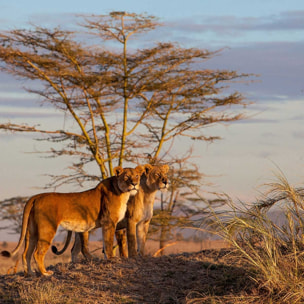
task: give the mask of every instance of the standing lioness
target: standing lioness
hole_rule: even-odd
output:
[[[156,192],[159,190],[166,190],[168,187],[168,179],[167,175],[169,170],[169,165],[153,165],[147,164],[143,166],[144,172],[141,177],[139,190],[135,196],[130,197],[127,206],[125,218],[117,224],[116,237],[119,245],[120,255],[125,256],[133,257],[139,254],[144,255],[144,249],[149,227],[153,214],[153,209]],[[83,233],[76,233],[74,245],[72,249],[72,261],[75,262],[80,251],[81,251],[86,258],[91,258],[88,248],[88,244],[89,232]],[[63,250],[58,251],[56,246],[52,246],[52,251],[58,255],[62,254],[67,249],[73,232],[69,231]],[[127,227],[127,231],[128,243],[123,230]],[[128,249],[125,247],[127,242]]]
[[[134,169],[117,167],[113,170],[117,175],[106,179],[101,182],[93,189],[77,193],[49,193],[39,194],[29,199],[24,208],[21,235],[17,246],[12,253],[6,251],[2,251],[2,255],[7,257],[15,255],[19,250],[25,237],[25,248],[22,257],[25,274],[32,274],[31,265],[31,258],[33,253],[40,272],[44,275],[52,275],[53,271],[46,271],[44,264],[44,257],[54,237],[59,225],[68,230],[79,232],[85,232],[97,227],[102,227],[105,252],[106,258],[111,258],[113,254],[112,247],[117,222],[124,217],[129,196],[137,193],[139,186],[140,177],[143,172],[143,168],[139,166]]]

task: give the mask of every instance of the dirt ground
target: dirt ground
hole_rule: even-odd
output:
[[[209,301],[210,295],[214,296],[227,297],[231,295],[242,297],[251,296],[253,292],[252,283],[249,278],[246,269],[239,258],[229,249],[207,249],[196,252],[170,253],[159,257],[148,256],[129,259],[123,258],[115,258],[109,261],[95,257],[92,261],[82,261],[76,264],[63,260],[70,257],[60,257],[62,261],[57,260],[57,264],[54,259],[49,267],[55,274],[51,277],[43,277],[39,276],[25,277],[21,271],[16,274],[0,275],[0,303],[79,303],[90,304],[101,303],[105,304],[110,303],[216,303]]]
[[[161,252],[159,252],[159,242],[148,240],[146,246],[146,255],[151,256],[158,256],[162,253],[165,255],[171,254],[175,254],[187,252],[197,252],[206,249],[212,249],[227,248],[228,244],[221,240],[206,240],[201,242],[183,241],[178,241],[168,242],[167,247]],[[11,272],[17,263],[16,271],[22,271],[23,269],[21,261],[22,248],[20,251],[19,255],[11,259],[8,259],[0,255],[0,274],[7,274],[7,272]],[[49,250],[46,256],[45,261],[45,265],[48,266],[54,265],[60,263],[67,263],[71,261],[71,256],[70,252],[73,242],[71,244],[63,255],[57,256],[55,255]],[[102,247],[102,242],[96,241],[89,241],[89,249],[93,256],[97,258],[103,258]],[[0,251],[5,250],[10,251],[16,247],[16,243],[12,242],[2,242],[0,245]],[[63,242],[54,242],[58,249],[61,249],[63,245]],[[35,267],[35,264],[32,265]],[[118,255],[118,251],[116,254]]]

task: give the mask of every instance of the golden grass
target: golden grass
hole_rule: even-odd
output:
[[[268,188],[264,198],[252,206],[247,206],[243,203],[235,204],[230,200],[228,200],[231,211],[222,213],[217,213],[213,212],[214,219],[212,226],[216,228],[218,234],[225,240],[239,253],[240,257],[244,259],[249,263],[252,273],[252,279],[258,284],[262,295],[263,293],[262,303],[304,303],[304,253],[303,234],[304,224],[302,216],[304,213],[303,188],[293,188],[282,174],[277,176],[277,181],[267,185]],[[285,218],[284,223],[280,224],[270,219],[268,210],[280,203],[280,209]],[[247,300],[237,299],[233,303],[248,303]],[[228,303],[230,302],[217,300],[213,303]]]
[[[283,175],[278,175],[276,181],[268,184],[264,197],[253,204],[235,203],[227,197],[229,211],[221,212],[212,212],[213,219],[209,227],[214,228],[213,232],[220,236],[223,240],[214,242],[209,248],[217,247],[217,242],[227,249],[211,250],[202,247],[202,243],[177,242],[161,250],[171,254],[186,247],[190,251],[199,251],[191,254],[185,253],[159,257],[152,257],[158,250],[159,243],[150,242],[147,250],[151,256],[134,259],[114,259],[113,261],[95,260],[78,264],[68,263],[70,256],[69,249],[58,265],[59,260],[47,259],[49,264],[54,265],[54,276],[49,279],[35,277],[25,281],[23,276],[3,276],[0,288],[0,300],[8,296],[10,300],[17,296],[20,303],[99,303],[100,298],[105,303],[141,303],[149,302],[153,303],[222,304],[293,304],[304,303],[304,241],[303,237],[304,223],[304,189],[291,186]],[[271,208],[278,208],[284,217],[284,222],[277,222],[270,215]],[[96,244],[96,256],[101,257],[100,244]],[[11,290],[7,295],[4,290]]]
[[[18,289],[19,289],[19,295],[21,303],[28,304],[63,304],[62,292],[59,285],[52,282],[45,282],[44,284],[40,284],[40,282],[35,282],[35,284],[29,288],[27,287],[29,286],[20,285]],[[66,301],[64,303],[73,303],[70,301]]]

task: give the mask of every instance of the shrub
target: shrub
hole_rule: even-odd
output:
[[[213,220],[211,225],[216,228],[218,234],[232,245],[243,259],[247,261],[250,267],[252,280],[258,283],[259,287],[259,292],[265,297],[261,302],[268,303],[303,303],[304,299],[304,272],[303,231],[304,223],[302,218],[304,205],[304,188],[295,188],[290,185],[282,173],[281,174],[277,176],[278,181],[266,185],[267,189],[264,198],[258,201],[254,204],[248,205],[244,203],[234,203],[228,198],[228,205],[231,207],[229,212],[213,213]],[[284,219],[278,222],[279,218],[271,219],[271,212],[274,208],[278,211],[275,213]]]

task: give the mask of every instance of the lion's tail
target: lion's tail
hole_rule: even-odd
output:
[[[2,251],[1,254],[2,256],[7,257],[11,257],[15,255],[19,250],[24,240],[26,233],[28,225],[29,216],[33,206],[34,202],[36,198],[34,197],[33,197],[29,199],[24,208],[22,223],[22,228],[20,236],[19,241],[16,247],[12,252],[6,251]]]
[[[65,244],[61,251],[58,251],[57,247],[54,245],[50,248],[52,248],[52,252],[57,255],[60,255],[64,253],[68,246],[70,242],[72,234],[72,231],[68,230],[68,232]]]

